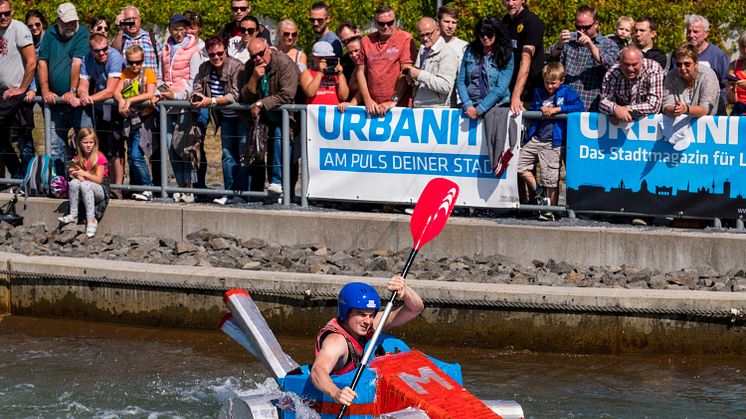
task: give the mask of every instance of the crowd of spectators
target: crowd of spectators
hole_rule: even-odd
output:
[[[161,183],[158,100],[188,100],[192,109],[167,108],[166,146],[173,173],[180,188],[205,187],[204,139],[209,126],[220,133],[224,190],[266,190],[274,195],[282,193],[282,127],[279,106],[292,103],[336,105],[343,113],[349,105],[363,105],[371,116],[383,116],[394,107],[459,107],[466,118],[487,120],[498,110],[516,115],[528,109],[541,111],[547,118],[559,112],[588,111],[605,113],[618,125],[659,112],[672,123],[705,115],[726,115],[726,103],[733,103],[731,116],[746,113],[746,34],[737,39],[741,58],[731,63],[725,53],[707,40],[710,22],[703,16],[686,15],[686,42],[674,50],[669,61],[665,52],[654,46],[659,27],[652,18],[620,16],[612,36],[601,35],[597,11],[587,4],[576,9],[574,30],[564,30],[550,46],[544,46],[545,23],[521,0],[502,0],[506,11],[477,18],[469,40],[455,37],[460,15],[456,9],[443,5],[435,17],[421,17],[413,35],[399,28],[396,10],[384,3],[372,12],[374,31],[363,33],[359,22],[335,22],[324,2],[313,3],[307,15],[316,42],[306,52],[298,44],[300,25],[288,18],[268,27],[260,23],[248,0],[230,0],[231,16],[217,33],[202,40],[202,21],[198,12],[187,10],[170,16],[166,39],[144,28],[140,10],[129,5],[113,18],[94,16],[85,26],[72,2],[60,4],[53,22],[34,9],[25,14],[25,22],[14,19],[11,1],[0,0],[0,94],[0,155],[12,178],[22,178],[33,153],[33,98],[40,95],[51,110],[51,156],[62,169],[77,147],[69,131],[93,126],[98,132],[98,147],[106,159],[112,183],[123,184],[127,172],[131,185],[156,186]],[[556,204],[565,127],[551,120],[533,122],[517,163],[521,201]],[[298,138],[291,133],[291,189],[297,178]],[[235,111],[214,107],[238,102],[251,105],[250,111]],[[191,193],[174,193],[174,200],[189,203],[196,199]],[[684,150],[689,142],[673,134],[675,150]],[[130,194],[133,199],[151,200],[150,191]],[[226,195],[214,201],[220,204],[241,202]],[[511,161],[510,154],[501,156],[503,167]],[[539,181],[535,175],[536,164],[542,169]],[[114,98],[116,106],[102,104]]]

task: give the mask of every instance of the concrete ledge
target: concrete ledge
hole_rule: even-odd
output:
[[[630,352],[746,354],[746,342],[742,338],[742,325],[732,325],[727,319],[704,321],[686,315],[674,316],[597,314],[581,313],[556,308],[552,311],[491,309],[477,304],[465,307],[458,302],[506,302],[550,306],[620,307],[630,309],[647,309],[689,311],[723,311],[746,308],[746,293],[722,293],[694,291],[542,287],[536,286],[441,282],[411,280],[410,284],[423,296],[427,307],[422,317],[396,332],[416,344],[433,343],[553,351],[591,353],[626,353]],[[310,336],[333,315],[336,294],[342,285],[352,280],[367,281],[383,289],[387,279],[173,266],[102,260],[27,256],[0,252],[0,261],[12,271],[36,274],[34,278],[10,278],[10,310],[12,314],[79,318],[180,327],[213,327],[225,311],[220,288],[245,288],[251,290],[270,290],[281,297],[272,297],[258,292],[253,295],[275,333]],[[137,280],[139,285],[82,282],[75,277]],[[194,287],[185,290],[184,283]]]
[[[667,272],[699,265],[709,265],[721,272],[742,268],[746,255],[746,234],[657,229],[548,226],[507,225],[496,220],[453,217],[438,238],[427,244],[422,253],[435,257],[455,257],[480,253],[484,255],[501,254],[523,264],[536,260],[552,259],[589,265],[624,265],[655,269]],[[412,246],[409,230],[409,215],[228,208],[204,205],[160,204],[113,200],[99,228],[100,233],[111,233],[130,237],[144,235],[181,240],[188,234],[202,228],[246,239],[256,237],[277,245],[291,245],[321,243],[332,249],[381,248],[396,251]],[[56,218],[66,209],[64,201],[42,198],[29,198],[24,222],[29,225],[42,221],[52,228],[58,224]]]

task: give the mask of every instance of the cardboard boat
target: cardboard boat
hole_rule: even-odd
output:
[[[473,419],[490,418],[523,419],[522,407],[516,401],[482,401],[464,388],[460,365],[443,362],[410,348],[401,340],[389,335],[381,335],[372,359],[362,373],[356,392],[358,396],[344,414],[351,419],[374,418],[466,418]],[[300,366],[283,351],[260,311],[247,292],[243,290],[230,290],[225,295],[225,302],[231,312],[221,320],[219,327],[262,362],[284,392],[295,394],[323,418],[336,418],[340,405],[314,387],[310,379],[310,365]],[[232,418],[283,419],[302,418],[292,398],[284,396],[258,395],[235,398],[226,402],[219,417]],[[350,385],[355,375],[354,371],[342,375],[332,376],[334,383],[341,388]]]

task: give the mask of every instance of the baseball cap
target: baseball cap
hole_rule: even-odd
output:
[[[177,23],[184,23],[188,26],[191,25],[191,21],[181,14],[173,14],[169,19],[169,25],[171,25]]]
[[[312,50],[312,56],[317,57],[335,57],[336,55],[334,52],[332,45],[328,42],[324,41],[319,41],[314,44]]]
[[[75,6],[71,3],[64,3],[60,4],[57,10],[57,16],[62,22],[67,23],[74,21],[78,21],[79,19]]]

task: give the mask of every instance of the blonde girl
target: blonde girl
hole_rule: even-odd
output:
[[[104,178],[108,176],[108,162],[104,154],[99,151],[99,141],[94,128],[85,127],[79,131],[76,138],[76,156],[68,163],[70,179],[69,184],[69,214],[57,219],[64,224],[76,222],[78,218],[79,203],[81,198],[85,208],[86,222],[86,234],[90,239],[96,234],[97,222],[95,215],[95,208],[97,204],[105,200],[104,189],[102,185]]]

